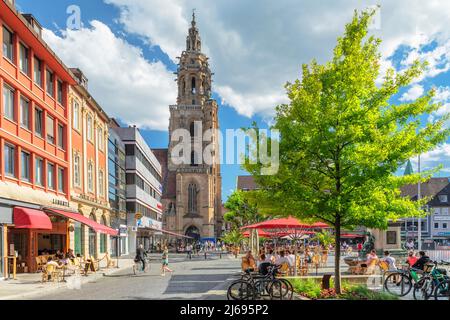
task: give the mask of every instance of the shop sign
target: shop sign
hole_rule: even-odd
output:
[[[150,228],[160,230],[162,230],[162,222],[146,217],[143,217],[137,221],[137,226],[140,228]]]
[[[435,221],[446,221],[450,220],[450,216],[439,216],[435,215],[433,219]]]
[[[450,236],[450,232],[439,232],[438,231],[437,236]]]
[[[0,224],[12,224],[13,222],[12,215],[13,217],[13,211],[12,207],[10,207],[0,206]]]
[[[122,237],[126,237],[127,235],[127,226],[125,225],[120,225],[119,228],[119,236]]]

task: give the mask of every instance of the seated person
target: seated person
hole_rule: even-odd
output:
[[[410,251],[408,254],[408,258],[407,258],[406,262],[409,266],[410,267],[411,267],[417,262],[418,258],[419,257],[415,256],[414,251]]]
[[[396,271],[397,269],[397,268],[395,264],[395,258],[391,257],[389,251],[384,251],[384,258],[381,260],[387,263],[389,268],[388,271]]]
[[[287,263],[289,266],[290,267],[292,266],[290,260],[285,256],[285,252],[283,249],[280,253],[280,257],[278,257],[278,258],[275,262],[276,265],[281,265],[285,263]]]
[[[253,256],[251,251],[248,251],[245,257],[242,258],[242,270],[246,271],[246,270],[250,269],[250,271],[254,271],[256,268],[256,262]]]
[[[262,275],[267,275],[269,271],[268,270],[268,269],[272,264],[266,260],[266,258],[265,254],[261,254],[260,258],[260,262],[258,268],[258,272]]]
[[[58,249],[55,255],[55,258],[58,259],[62,259],[64,258],[64,254],[59,250]]]
[[[66,259],[71,259],[71,260],[75,259],[75,257],[74,253],[72,249],[68,249],[68,251],[65,256]]]
[[[424,266],[428,263],[430,262],[430,258],[428,257],[424,251],[420,251],[419,254],[419,258],[416,262],[412,267],[413,269],[424,270]]]
[[[377,255],[375,249],[372,249],[368,255],[367,253],[366,260],[366,261],[361,263],[360,267],[362,268],[366,268],[372,264],[374,260],[378,261],[379,260]]]

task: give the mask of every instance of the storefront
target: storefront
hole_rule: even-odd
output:
[[[7,226],[12,224],[12,208],[4,205],[0,204],[0,280],[6,276],[6,268],[5,268],[7,248],[6,243]]]
[[[35,272],[37,268],[36,257],[46,254],[56,254],[57,251],[64,252],[67,250],[67,221],[55,215],[47,215],[44,211],[40,210],[22,207],[13,207],[13,226],[8,228],[7,233],[7,244],[8,256],[17,256],[17,273],[22,273]]]
[[[149,218],[145,216],[137,220],[137,226],[136,245],[138,246],[142,244],[146,250],[154,251],[159,243],[160,245],[161,243],[162,232],[161,234],[162,227],[162,222]]]

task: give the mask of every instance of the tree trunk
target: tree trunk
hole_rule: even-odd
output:
[[[335,226],[335,284],[334,282],[335,289],[337,294],[341,294],[341,282],[340,263],[341,250],[340,245],[340,232],[341,226],[340,222],[340,218],[339,215],[336,219]]]

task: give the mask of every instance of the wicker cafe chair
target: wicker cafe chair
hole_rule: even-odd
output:
[[[50,275],[53,282],[57,281],[58,283],[62,274],[61,269],[51,264],[52,265],[46,265],[44,270],[42,274],[42,283],[44,282],[48,282],[49,278]]]
[[[290,268],[288,263],[284,262],[283,264],[282,262],[280,269],[279,268],[278,273],[282,276],[288,276],[289,274],[289,272]]]
[[[41,272],[43,272],[44,271],[45,263],[44,264],[41,256],[37,256],[36,258],[35,256],[35,259],[37,267],[36,273]]]
[[[308,266],[307,259],[299,257],[297,257],[297,269],[298,275],[302,276],[306,276],[308,273]]]

